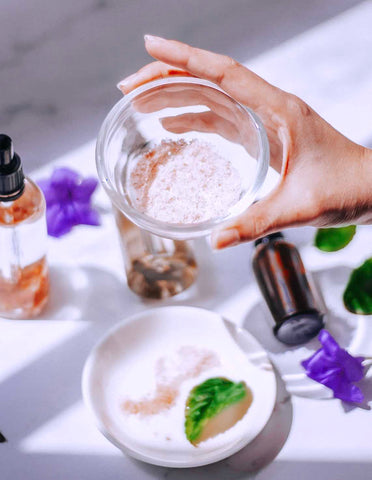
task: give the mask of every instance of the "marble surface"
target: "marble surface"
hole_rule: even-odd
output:
[[[149,466],[124,456],[96,430],[81,400],[80,381],[83,364],[91,348],[110,327],[124,317],[154,304],[144,303],[126,288],[115,227],[105,195],[100,190],[94,199],[102,214],[102,228],[80,227],[62,239],[50,239],[49,245],[52,285],[51,303],[41,320],[22,322],[0,320],[0,429],[9,441],[0,445],[0,479],[5,480],[50,480],[173,479],[178,480],[215,478],[219,480],[253,478],[257,480],[283,479],[324,480],[364,480],[372,477],[372,444],[370,440],[371,414],[369,408],[350,408],[335,400],[321,400],[289,395],[279,378],[279,391],[274,412],[266,428],[245,450],[223,462],[199,469],[179,470]],[[370,56],[372,38],[372,2],[368,1],[248,61],[249,65],[273,82],[302,96],[330,121],[356,141],[371,145],[372,125],[368,114],[372,105],[372,72]],[[217,311],[243,325],[252,310],[256,289],[250,267],[251,244],[213,254],[205,242],[198,242],[196,250],[200,273],[197,283],[190,291],[169,301],[173,305],[181,304],[202,306]],[[369,227],[360,228],[354,242],[343,251],[330,256],[315,252],[311,244],[313,228],[295,229],[287,236],[299,246],[306,264],[312,270],[348,267],[359,264],[370,251],[372,232]],[[34,174],[35,179],[46,175],[55,164],[74,166],[86,174],[95,173],[93,140],[70,151]],[[372,354],[372,336],[366,335],[364,354]],[[372,388],[368,381],[364,387],[368,400],[372,399]],[[68,36],[68,23],[62,23],[59,35]],[[32,14],[30,4],[25,2],[24,16]],[[50,28],[55,24],[46,12],[45,19]],[[106,102],[105,111],[110,99],[102,96],[99,102]],[[91,2],[79,2],[79,6],[88,8]],[[78,134],[80,123],[72,126]],[[106,78],[107,84],[112,83],[113,78]],[[30,29],[38,26],[30,21]]]
[[[180,39],[196,45],[229,54],[243,61],[267,50],[354,5],[359,4],[358,0],[314,0],[310,2],[295,0],[267,1],[255,0],[190,0],[186,1],[164,0],[70,0],[1,0],[0,57],[0,129],[14,137],[17,150],[23,157],[28,171],[46,163],[94,138],[109,106],[116,102],[120,95],[114,86],[122,77],[131,73],[150,60],[144,50],[142,36],[146,32]]]

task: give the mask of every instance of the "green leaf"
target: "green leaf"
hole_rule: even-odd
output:
[[[211,378],[196,386],[190,393],[186,403],[186,412],[185,431],[187,439],[192,443],[196,443],[203,431],[204,427],[211,418],[214,417],[227,407],[240,401],[247,396],[247,388],[244,382],[235,383],[225,378],[215,377],[217,378]]]
[[[349,244],[354,236],[356,232],[356,228],[355,224],[350,226],[337,228],[326,228],[318,229],[316,234],[314,243],[317,248],[323,251],[332,252],[340,250]]]
[[[372,258],[369,258],[359,267],[354,270],[351,274],[343,296],[343,300],[346,308],[353,313],[371,315],[372,313]]]

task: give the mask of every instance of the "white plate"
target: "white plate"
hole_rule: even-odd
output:
[[[94,347],[85,364],[82,383],[84,401],[94,417],[99,430],[115,445],[124,452],[140,460],[157,465],[176,467],[191,467],[204,465],[218,461],[231,455],[247,445],[263,428],[271,415],[276,396],[276,381],[272,366],[265,351],[252,335],[213,312],[199,308],[175,306],[148,310],[127,319],[115,327]],[[224,376],[236,381],[244,380],[253,392],[253,402],[245,416],[231,429],[194,447],[187,441],[184,431],[184,413],[186,397],[193,387],[209,377]],[[194,378],[188,379],[182,384],[176,405],[165,413],[146,417],[124,414],[120,406],[125,398],[139,398],[151,393],[155,386],[154,364],[161,357],[173,355],[182,345],[211,350],[217,354],[220,360],[220,366],[216,366]]]

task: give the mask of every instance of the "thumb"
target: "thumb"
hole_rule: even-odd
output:
[[[302,223],[300,218],[303,211],[299,203],[294,200],[287,190],[280,185],[270,195],[255,203],[232,223],[218,231],[214,231],[212,235],[212,246],[216,249],[220,249],[256,239],[270,233],[273,233],[282,229]]]

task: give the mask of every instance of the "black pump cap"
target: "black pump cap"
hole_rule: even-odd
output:
[[[317,336],[320,331],[324,326],[323,314],[316,311],[305,313],[300,313],[292,315],[279,324],[274,327],[274,333],[278,340],[288,345],[298,345],[303,344],[309,341],[313,338]]]
[[[14,152],[12,140],[8,135],[0,134],[0,201],[13,201],[22,195],[24,188],[24,176],[20,157]]]
[[[282,233],[281,232],[277,232],[275,233],[269,234],[256,240],[255,239],[254,245],[257,246],[262,243],[267,243],[273,240],[278,239],[283,239],[284,237]]]

